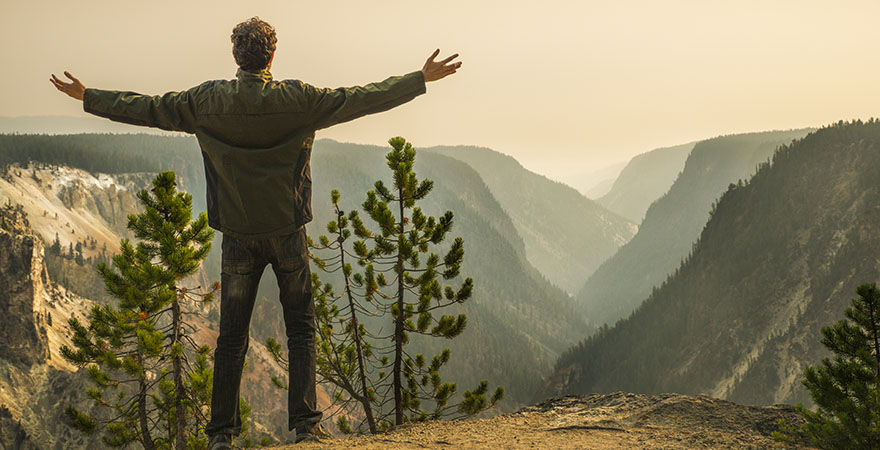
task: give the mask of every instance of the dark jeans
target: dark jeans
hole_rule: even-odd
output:
[[[239,399],[241,376],[249,339],[249,326],[260,279],[266,265],[271,264],[278,280],[289,351],[289,382],[288,401],[289,429],[308,427],[318,423],[323,415],[316,406],[315,349],[315,323],[305,226],[291,234],[259,239],[239,239],[224,235],[222,242],[221,308],[220,329],[215,352],[211,418],[205,429],[207,435],[226,433],[239,434],[242,426],[239,409]]]

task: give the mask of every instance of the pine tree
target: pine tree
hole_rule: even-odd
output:
[[[57,232],[55,234],[55,238],[52,244],[49,249],[49,253],[55,255],[60,255],[61,253],[61,248],[59,236]]]
[[[76,253],[74,259],[78,266],[83,266],[85,262],[83,253],[82,252],[83,247],[81,242],[77,242],[77,244],[75,248]]]
[[[822,344],[835,354],[833,359],[824,358],[820,365],[808,367],[804,372],[804,384],[818,408],[814,411],[797,404],[797,409],[806,423],[798,427],[782,423],[782,432],[774,435],[781,440],[791,440],[803,435],[815,446],[825,449],[880,449],[880,293],[875,284],[862,284],[856,290],[859,297],[851,300],[851,306],[844,311],[846,318],[833,325],[822,328]]]
[[[210,290],[180,286],[181,280],[196,272],[210,250],[213,232],[207,225],[205,212],[192,221],[192,195],[177,191],[174,172],[162,172],[154,179],[152,191],[142,190],[136,195],[145,211],[128,217],[128,227],[140,241],[135,246],[127,239],[122,240],[120,253],[112,258],[112,267],[100,263],[98,270],[108,290],[119,302],[115,305],[97,305],[91,310],[88,326],[71,317],[75,350],[65,346],[60,350],[65,359],[87,370],[96,387],[87,392],[96,405],[113,409],[110,419],[103,420],[91,417],[71,406],[66,411],[73,427],[88,433],[104,428],[103,441],[110,446],[123,447],[138,441],[145,449],[168,448],[182,449],[203,446],[201,430],[206,423],[205,412],[210,401],[212,372],[207,361],[210,349],[193,341],[194,326],[186,320],[191,303],[209,301],[219,286],[216,282]]]
[[[374,234],[358,220],[353,221],[356,236],[373,241],[374,247],[368,251],[363,240],[355,242],[355,250],[370,270],[378,272],[377,280],[380,287],[388,286],[383,270],[373,266],[390,266],[390,273],[394,275],[390,307],[394,328],[390,337],[394,343],[390,386],[393,396],[394,423],[398,425],[408,421],[440,417],[448,411],[448,403],[456,391],[456,383],[443,383],[438,370],[449,361],[450,351],[445,349],[428,362],[421,353],[411,357],[404,349],[411,333],[437,337],[453,338],[461,333],[467,324],[465,314],[433,316],[435,310],[464,302],[470,297],[473,286],[472,278],[466,278],[457,291],[448,285],[442,288],[438,276],[447,281],[458,276],[464,255],[463,240],[457,236],[441,261],[439,254],[429,251],[431,245],[440,244],[453,226],[453,212],[447,211],[438,219],[424,214],[416,202],[424,199],[433,188],[433,182],[427,179],[419,181],[414,171],[415,149],[402,136],[389,139],[392,149],[386,156],[387,164],[393,175],[392,189],[387,188],[381,180],[374,184],[375,190],[369,191],[362,207],[382,230]],[[474,392],[465,391],[465,401],[456,406],[463,414],[475,414],[480,408],[493,404],[503,396],[503,389],[499,387],[489,402],[484,401],[488,383],[482,382]],[[429,413],[420,405],[424,399],[433,403],[433,411]],[[421,256],[428,253],[427,261],[422,267]]]
[[[469,277],[456,289],[448,285],[441,288],[441,281],[458,277],[464,254],[462,239],[456,237],[443,257],[431,251],[431,247],[441,243],[452,226],[453,215],[450,210],[438,219],[426,215],[415,204],[426,197],[434,185],[429,179],[419,182],[413,170],[415,151],[402,137],[390,139],[392,150],[385,157],[393,173],[393,192],[378,180],[361,206],[379,226],[380,232],[370,231],[355,210],[346,216],[339,206],[340,193],[334,189],[330,194],[337,218],[327,224],[327,231],[334,237],[320,236],[318,245],[309,237],[310,256],[315,265],[328,274],[340,272],[344,289],[337,295],[329,283],[322,283],[317,274],[312,273],[312,288],[318,332],[317,367],[319,377],[333,386],[333,398],[337,411],[351,412],[358,406],[363,422],[351,427],[345,414],[337,416],[337,427],[344,433],[380,432],[408,421],[473,415],[491,407],[504,396],[501,386],[488,398],[488,382],[484,380],[472,391],[466,390],[458,403],[450,404],[457,391],[456,383],[444,383],[439,373],[451,356],[448,348],[429,359],[420,353],[412,356],[405,349],[411,333],[452,339],[466,328],[466,315],[434,315],[435,310],[462,303],[470,297],[474,283]],[[386,334],[372,332],[359,317],[371,318],[369,324],[391,317],[392,331]],[[266,345],[280,365],[287,371],[287,362],[281,353],[281,345],[269,338]],[[282,381],[272,378],[277,387],[287,388]],[[314,253],[328,250],[331,256],[319,256]],[[397,209],[398,215],[391,211],[389,203]],[[354,260],[360,269],[354,267],[349,260]],[[359,239],[351,241],[352,232]],[[424,266],[420,259],[427,254]]]

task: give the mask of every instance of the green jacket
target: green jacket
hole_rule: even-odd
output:
[[[195,134],[201,148],[205,166],[209,223],[213,228],[240,238],[254,238],[291,233],[312,219],[311,200],[310,155],[316,130],[395,107],[425,92],[423,73],[418,71],[358,87],[331,89],[320,89],[296,80],[275,81],[268,70],[254,73],[239,69],[234,80],[209,81],[185,91],[168,93],[161,96],[148,96],[130,92],[109,91],[89,88],[84,91],[83,106],[86,112],[120,122]]]

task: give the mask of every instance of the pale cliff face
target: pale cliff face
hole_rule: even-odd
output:
[[[0,358],[25,366],[40,363],[49,358],[49,348],[46,330],[47,318],[41,299],[47,277],[42,261],[43,255],[42,245],[37,238],[31,235],[18,235],[0,230],[0,312],[0,343]]]

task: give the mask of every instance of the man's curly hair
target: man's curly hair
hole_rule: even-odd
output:
[[[275,30],[272,26],[257,17],[253,17],[233,27],[231,38],[234,58],[241,69],[249,71],[259,71],[266,68],[276,47],[277,40]]]

